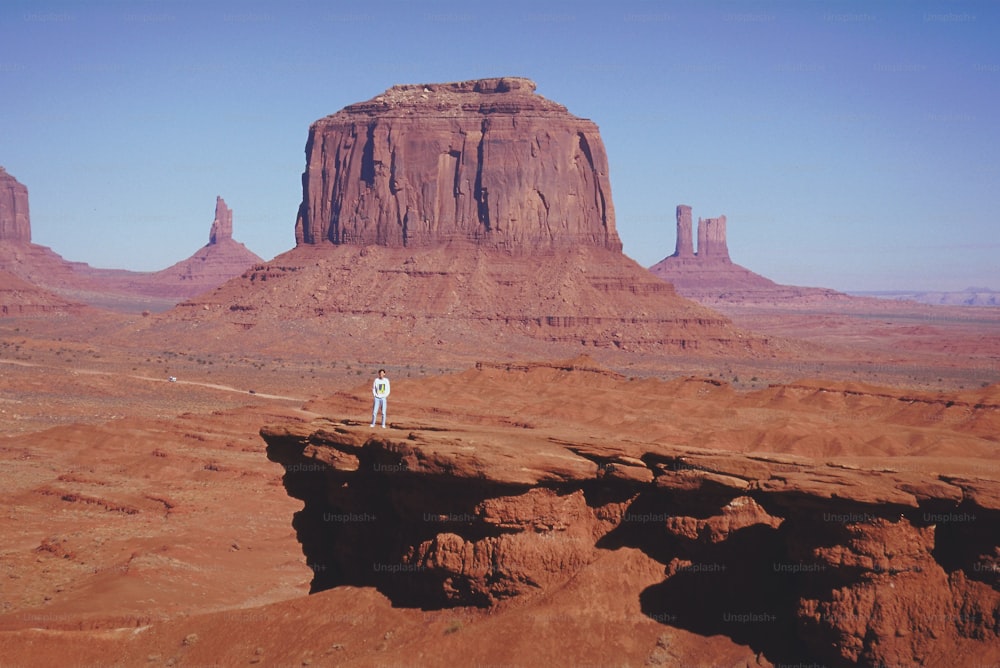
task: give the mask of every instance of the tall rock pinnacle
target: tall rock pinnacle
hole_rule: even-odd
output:
[[[28,202],[28,192],[27,188],[0,166],[0,241],[9,241],[21,243],[31,243],[30,220]]]
[[[596,124],[568,113],[565,107],[535,94],[535,83],[524,78],[496,78],[452,83],[395,86],[367,102],[352,105],[311,125],[306,151],[307,164],[303,179],[303,197],[296,224],[296,244],[376,244],[394,247],[439,245],[458,240],[507,249],[532,249],[591,245],[621,251],[621,242],[616,231],[606,153]]]
[[[224,240],[231,239],[233,234],[232,211],[226,204],[221,196],[217,196],[215,215],[210,231],[209,245],[214,245]]]
[[[689,258],[694,257],[692,229],[691,207],[686,205],[678,205],[676,211],[676,219],[677,227],[675,257]]]

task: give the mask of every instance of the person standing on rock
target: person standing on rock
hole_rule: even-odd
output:
[[[382,414],[382,428],[386,428],[386,418],[387,398],[390,393],[390,382],[384,369],[379,369],[378,374],[373,383],[372,391],[374,398],[374,403],[371,427],[375,427],[377,416],[380,409]]]

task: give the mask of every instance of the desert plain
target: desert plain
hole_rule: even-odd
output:
[[[260,429],[276,425],[341,424],[363,442],[402,439],[416,430],[458,435],[473,447],[484,442],[540,467],[523,438],[616,452],[629,458],[667,449],[675,456],[749,457],[763,466],[769,479],[791,464],[864,474],[891,471],[931,483],[947,476],[982,481],[996,505],[1000,318],[993,310],[919,307],[922,317],[897,306],[882,312],[780,312],[773,309],[732,309],[735,323],[783,342],[792,352],[774,357],[654,355],[597,349],[535,351],[454,350],[454,356],[372,350],[369,355],[297,350],[292,341],[280,356],[238,350],[199,352],[197,339],[138,349],[111,336],[125,321],[151,318],[100,313],[2,319],[2,396],[3,592],[0,643],[3,665],[441,665],[460,656],[462,665],[770,665],[793,659],[751,623],[728,625],[643,609],[643,593],[663,582],[666,557],[629,545],[593,547],[592,535],[549,530],[549,543],[587,538],[589,553],[565,564],[565,579],[487,605],[395,602],[374,583],[336,586],[310,594],[311,582],[331,567],[307,557],[291,521],[304,504],[288,494],[282,480],[294,467],[269,460]],[[1000,659],[996,644],[955,635],[926,647],[927,666],[957,656],[960,665],[990,665]],[[368,429],[370,378],[381,364],[393,381],[388,430]],[[996,611],[998,578],[995,548],[977,583]],[[486,454],[484,467],[497,466],[498,453]],[[688,604],[709,604],[694,590]],[[748,603],[728,602],[736,616]]]

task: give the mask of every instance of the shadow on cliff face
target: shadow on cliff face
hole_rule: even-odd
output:
[[[996,595],[1000,549],[995,546],[1000,513],[977,506],[931,503],[917,507],[815,496],[796,491],[768,494],[724,475],[691,476],[692,466],[672,460],[646,462],[663,480],[613,476],[618,470],[595,457],[602,473],[587,480],[516,484],[408,470],[399,454],[406,442],[378,443],[371,439],[342,450],[324,447],[330,427],[311,436],[270,434],[267,457],[285,466],[284,484],[289,494],[306,502],[292,522],[313,575],[312,593],[343,585],[374,587],[398,606],[431,610],[457,606],[488,606],[527,593],[556,588],[600,557],[597,551],[636,548],[664,566],[664,580],[641,591],[622,589],[621,597],[638,597],[641,611],[650,619],[707,637],[721,635],[748,646],[776,664],[817,663],[828,665],[906,665],[941,656],[941,645],[969,640],[988,643],[1000,633],[1000,603]]]
[[[952,509],[930,509],[918,518],[925,524],[935,524],[935,541],[933,556],[947,573],[961,571],[966,578],[987,584],[1000,593],[1000,534],[1000,512],[991,512],[965,503]]]
[[[460,578],[438,561],[437,547],[443,533],[471,542],[502,536],[507,530],[479,522],[475,508],[485,500],[525,492],[504,486],[435,479],[432,486],[392,464],[365,460],[361,472],[337,472],[322,464],[302,462],[287,464],[283,482],[289,494],[305,502],[304,508],[293,516],[293,526],[313,576],[310,594],[345,585],[374,587],[399,606],[431,610],[457,605],[490,606],[494,601],[490,592],[476,586],[475,578]]]
[[[664,529],[664,519],[683,512],[688,517],[707,518],[719,512],[717,501],[707,494],[700,508],[676,508],[659,496],[641,495],[630,506],[621,525],[598,542],[599,548],[637,547],[654,559],[665,564],[665,580],[640,592],[641,610],[650,618],[664,624],[707,636],[724,635],[761,653],[774,663],[794,663],[806,660],[810,653],[798,639],[795,611],[798,600],[795,587],[790,587],[785,565],[790,561],[779,533],[783,530],[764,525],[753,525],[733,531],[725,540],[715,542],[676,536]]]

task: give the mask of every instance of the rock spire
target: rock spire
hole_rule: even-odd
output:
[[[687,205],[678,205],[676,211],[677,228],[675,257],[690,258],[695,256],[693,245],[691,211],[691,207]]]
[[[210,229],[210,235],[209,244],[214,245],[224,240],[232,239],[233,230],[232,215],[232,211],[226,204],[221,196],[217,196],[215,213],[215,217]]]
[[[699,218],[697,229],[698,248],[696,253],[693,246],[691,206],[681,204],[676,207],[676,245],[674,254],[670,257],[686,259],[695,258],[730,261],[726,237],[726,219],[724,215],[717,218]]]
[[[727,240],[727,220],[724,215],[716,218],[699,218],[697,228],[698,251],[693,248],[691,206],[679,205],[676,210],[676,243],[675,252],[649,268],[653,274],[673,285],[678,294],[703,304],[715,307],[728,304],[773,303],[795,301],[840,299],[846,296],[831,290],[780,285],[733,262],[730,257]]]

